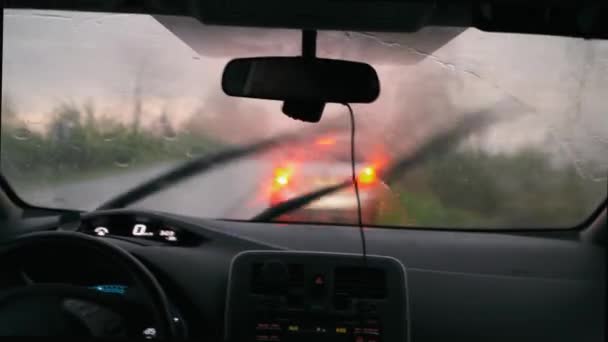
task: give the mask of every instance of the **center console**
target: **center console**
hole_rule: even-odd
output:
[[[247,341],[278,342],[303,341],[398,342],[409,341],[409,322],[405,267],[394,258],[369,256],[364,260],[360,254],[344,254],[280,251],[248,251],[238,255],[233,259],[230,273],[226,307],[226,341]]]

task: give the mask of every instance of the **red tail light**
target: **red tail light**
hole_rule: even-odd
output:
[[[321,137],[316,140],[316,143],[317,145],[326,146],[334,145],[336,142],[334,138],[330,137]]]

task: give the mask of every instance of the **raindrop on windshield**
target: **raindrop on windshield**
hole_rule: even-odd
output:
[[[125,168],[129,167],[132,163],[133,162],[133,158],[129,152],[127,151],[121,151],[116,154],[116,155],[114,159],[114,165],[121,168]]]
[[[63,205],[68,202],[66,200],[64,197],[62,197],[57,195],[53,197],[51,201],[57,204],[59,204]]]
[[[104,142],[109,142],[113,141],[116,137],[116,134],[113,132],[106,132],[102,134],[102,138]]]
[[[117,158],[114,163],[117,166],[122,168],[126,168],[130,166],[130,161],[125,159],[121,159]]]
[[[176,133],[172,131],[168,131],[163,134],[163,138],[168,141],[174,141],[178,138],[177,137]]]
[[[18,127],[13,135],[15,139],[20,140],[28,140],[31,136],[31,131],[26,127]]]
[[[192,147],[186,152],[186,156],[191,159],[197,158],[201,156],[203,153],[204,152],[202,148],[198,147]]]

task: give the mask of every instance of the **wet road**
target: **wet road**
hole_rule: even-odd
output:
[[[269,179],[271,165],[261,160],[245,159],[210,170],[203,174],[174,185],[135,204],[131,207],[170,212],[180,214],[200,217],[245,219],[253,216],[267,207],[268,202],[263,193],[265,179]],[[68,208],[77,208],[87,210],[93,210],[103,202],[170,168],[170,163],[136,170],[125,170],[117,174],[98,176],[92,179],[67,182],[53,187],[39,188],[27,194],[24,199],[37,199],[29,202]]]

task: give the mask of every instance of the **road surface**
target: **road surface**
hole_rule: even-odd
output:
[[[265,179],[269,179],[271,164],[258,159],[243,159],[208,171],[188,179],[131,206],[135,208],[157,210],[198,217],[247,219],[268,207],[268,201],[263,192]],[[123,169],[122,172],[111,175],[97,176],[93,179],[63,182],[59,185],[33,189],[24,193],[23,198],[30,203],[50,207],[72,208],[92,210],[104,202],[144,181],[169,169],[172,164],[160,164],[155,166],[133,170]]]

